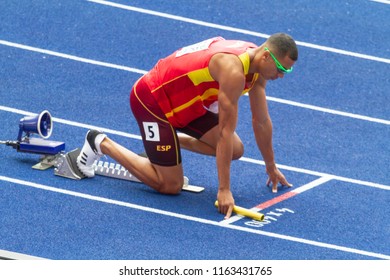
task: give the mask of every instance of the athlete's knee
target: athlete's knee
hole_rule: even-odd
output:
[[[183,184],[165,184],[160,186],[158,190],[161,194],[174,195],[176,195],[180,193],[182,189]]]
[[[171,178],[168,180],[160,182],[159,187],[158,185],[157,191],[163,194],[174,195],[178,194],[181,192],[183,185],[183,178],[173,179]]]
[[[233,151],[232,160],[236,160],[242,157],[244,153],[244,146],[242,142],[240,141],[236,143],[235,143]]]

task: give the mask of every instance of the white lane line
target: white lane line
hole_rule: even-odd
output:
[[[26,50],[45,54],[67,59],[90,64],[131,72],[143,75],[148,71],[143,70],[115,64],[103,62],[99,61],[66,54],[29,46],[11,42],[0,40],[0,44],[8,46]],[[388,125],[390,125],[390,121],[382,119],[340,111],[321,107],[278,98],[267,96],[267,100],[280,103],[308,109],[327,113],[367,121]]]
[[[0,40],[0,44],[8,46],[35,52],[63,58],[76,61],[95,65],[122,70],[136,73],[144,75],[147,71],[141,70],[134,68],[99,61],[80,57],[78,56],[71,55],[45,49],[33,47],[26,45],[11,42],[3,40]]]
[[[226,26],[188,18],[174,15],[141,8],[136,7],[127,5],[119,4],[114,2],[98,0],[87,0],[87,1],[99,4],[113,7],[131,11],[147,14],[170,19],[189,23],[213,28],[223,30],[244,34],[255,36],[256,37],[267,38],[271,35],[255,32],[243,29]],[[390,59],[373,56],[344,50],[331,47],[328,47],[300,41],[296,41],[297,45],[320,50],[355,57],[390,64]]]
[[[376,2],[390,5],[390,1],[388,0],[369,0],[372,2]]]
[[[371,182],[334,175],[310,170],[281,164],[276,164],[279,169],[291,171],[320,177],[327,177],[331,176],[333,179],[350,183],[371,187],[387,190],[390,190],[390,186],[385,185]],[[116,130],[82,123],[63,119],[55,117],[53,117],[53,121],[64,124],[82,128],[91,129],[97,129],[115,135],[121,136],[138,140],[142,140],[141,136],[136,134],[132,134]],[[0,105],[0,110],[12,113],[20,114],[25,116],[28,115],[36,115],[36,113],[31,112],[8,107]],[[265,165],[265,161],[245,157],[241,157],[239,160],[255,164],[261,165]]]
[[[310,169],[299,168],[281,164],[276,164],[279,169],[286,170],[294,172],[306,174],[321,177],[332,177],[332,179],[345,182],[361,185],[390,191],[390,186],[361,180],[348,178],[347,177],[339,176],[321,172],[309,170]],[[241,157],[239,160],[243,161],[260,165],[265,165],[265,161],[245,157]]]
[[[19,253],[5,250],[0,250],[0,260],[29,260],[27,261],[34,260],[48,260],[45,258],[43,258],[30,255],[24,254]]]
[[[336,245],[300,238],[279,234],[264,231],[256,229],[248,228],[229,224],[225,225],[215,221],[191,216],[177,213],[139,205],[121,201],[106,198],[87,194],[78,192],[61,189],[49,186],[0,175],[0,180],[11,183],[53,192],[100,202],[143,211],[152,213],[181,219],[189,221],[221,227],[249,233],[281,239],[304,244],[351,253],[382,259],[386,259],[390,260],[390,256],[388,255],[372,252]]]
[[[308,190],[312,189],[321,185],[333,179],[335,177],[331,176],[324,176],[306,184],[292,190],[293,193],[300,194]],[[264,203],[258,206],[259,209],[265,209],[266,207],[270,207],[267,205],[270,203]]]
[[[380,119],[362,115],[345,112],[337,110],[329,109],[317,106],[302,103],[283,99],[279,98],[271,97],[267,96],[267,100],[276,102],[284,104],[308,109],[336,115],[367,121],[372,122],[379,123],[387,125],[390,125],[390,120]]]
[[[89,129],[94,129],[101,130],[108,133],[134,139],[141,140],[143,139],[140,135],[132,134],[115,130],[87,124],[82,123],[68,120],[55,117],[51,119],[55,122],[72,126]],[[30,116],[35,115],[38,113],[28,112],[30,111],[21,110],[4,106],[0,105],[0,110],[8,112],[20,114],[26,116]]]

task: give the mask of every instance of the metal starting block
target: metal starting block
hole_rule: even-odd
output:
[[[114,178],[119,179],[127,180],[137,182],[141,182],[140,180],[133,175],[127,170],[122,166],[120,164],[112,163],[101,161],[95,161],[94,165],[95,174],[98,175],[110,177]],[[189,181],[188,177],[184,176],[184,182],[182,190],[193,192],[201,192],[205,189],[202,187],[190,185],[189,186]]]
[[[76,164],[76,160],[81,151],[79,148],[65,154],[59,154],[58,159],[57,157],[54,173],[56,175],[72,179],[80,180],[86,177],[80,172]]]
[[[78,180],[85,178],[85,176],[81,173],[77,167],[76,162],[77,157],[80,153],[80,149],[76,149],[66,154],[59,154],[55,161],[55,169],[54,174],[60,176]],[[94,170],[96,175],[104,176],[109,177],[136,182],[142,182],[127,170],[119,164],[102,161],[95,161],[93,165]],[[189,185],[189,179],[184,175],[184,182],[182,190],[187,191],[199,193],[205,189],[202,187]]]
[[[58,155],[48,155],[42,156],[40,161],[36,164],[31,167],[34,169],[41,170],[45,170],[54,166],[57,164],[57,160],[60,154],[56,154]]]
[[[140,180],[133,175],[127,170],[122,166],[119,164],[112,163],[101,161],[96,161],[93,165],[95,172],[96,175],[106,176],[109,177],[126,180],[137,182],[141,182]]]

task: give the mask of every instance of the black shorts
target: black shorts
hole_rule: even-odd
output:
[[[193,121],[183,128],[176,128],[171,125],[160,108],[158,104],[152,95],[148,87],[141,78],[135,85],[132,90],[130,96],[130,107],[138,123],[140,130],[146,154],[152,163],[163,166],[174,166],[181,163],[181,157],[180,146],[177,131],[179,131],[198,139],[202,137],[207,132],[218,124],[218,114],[207,111],[203,116]]]

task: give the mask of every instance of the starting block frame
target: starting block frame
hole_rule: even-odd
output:
[[[0,140],[0,144],[4,144],[12,147],[19,152],[32,153],[41,155],[40,161],[32,167],[33,169],[44,170],[55,167],[54,173],[56,175],[72,179],[79,180],[86,177],[79,169],[76,164],[77,158],[82,149],[75,149],[65,154],[65,142],[51,141],[45,140],[51,136],[53,124],[52,117],[49,111],[45,110],[36,116],[26,116],[19,121],[19,131],[17,141],[4,141]],[[142,182],[119,164],[100,161],[94,163],[93,166],[96,175],[104,176],[136,182]],[[189,185],[189,179],[184,176],[184,182],[182,190],[193,192],[201,192],[205,188]],[[39,134],[40,138],[30,138],[30,134]]]
[[[96,161],[93,165],[95,172],[96,175],[104,176],[109,177],[141,183],[143,183],[142,182],[122,166],[119,164],[106,162],[104,161]],[[182,190],[187,191],[194,192],[199,193],[197,192],[201,192],[205,189],[202,187],[190,185],[189,186],[189,181],[188,177],[184,176],[184,183],[182,189]]]
[[[80,180],[86,177],[80,172],[75,164],[76,159],[80,152],[80,149],[76,149],[72,151],[67,153],[60,153],[56,156],[52,157],[45,156],[36,166],[42,166],[46,169],[52,166],[56,167],[54,168],[54,174],[60,176],[76,180]],[[120,164],[104,161],[95,161],[93,165],[94,170],[96,175],[108,177],[135,182],[142,183],[142,182],[122,166]],[[184,182],[182,190],[197,193],[201,192],[205,189],[203,187],[191,185],[190,186],[188,177],[184,176]],[[41,170],[44,168],[36,168]]]

